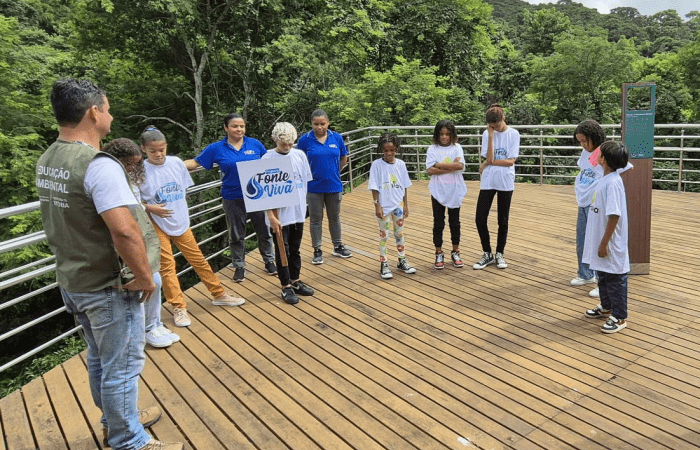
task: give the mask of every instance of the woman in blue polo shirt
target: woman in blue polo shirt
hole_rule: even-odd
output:
[[[313,180],[308,183],[307,201],[310,219],[310,230],[312,245],[314,249],[313,264],[323,264],[322,245],[322,232],[323,210],[326,209],[332,241],[334,249],[333,255],[348,258],[352,256],[351,252],[345,248],[342,242],[340,219],[340,208],[343,192],[343,188],[340,178],[340,171],[348,162],[348,152],[341,135],[328,129],[329,119],[325,111],[318,109],[313,112],[311,116],[312,130],[302,136],[298,141],[297,147],[305,152],[312,171]]]
[[[195,158],[184,162],[189,171],[201,166],[209,171],[217,163],[223,174],[221,193],[223,200],[223,206],[229,223],[231,238],[230,247],[232,255],[232,264],[235,269],[234,282],[242,282],[245,278],[245,251],[246,219],[250,218],[258,239],[258,248],[263,258],[267,272],[271,275],[277,274],[272,238],[265,222],[265,212],[261,211],[248,213],[246,211],[237,165],[238,162],[260,159],[267,151],[261,142],[245,135],[246,123],[241,114],[231,113],[224,120],[224,129],[227,135],[220,141],[210,144]]]

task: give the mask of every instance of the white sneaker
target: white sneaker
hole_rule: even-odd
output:
[[[174,308],[174,315],[173,317],[175,325],[179,327],[186,327],[191,325],[191,321],[188,315],[186,308]]]
[[[589,296],[591,297],[598,298],[600,297],[599,292],[599,288],[597,287],[595,288],[589,292]]]
[[[596,283],[597,281],[596,277],[593,277],[589,279],[585,279],[577,277],[570,281],[571,286],[582,286],[586,284]]]
[[[502,253],[498,252],[495,254],[496,266],[496,267],[500,269],[504,269],[508,267],[508,265]]]
[[[146,343],[153,347],[158,348],[164,348],[169,346],[173,343],[169,335],[169,331],[163,327],[159,327],[145,333],[145,337]]]
[[[180,341],[180,336],[175,333],[174,333],[165,327],[165,326],[161,325],[161,326],[157,328],[162,331],[159,331],[164,334],[170,338],[172,344]]]
[[[212,300],[212,306],[239,306],[245,303],[245,299],[233,296],[228,293],[226,293],[220,297],[216,298]]]

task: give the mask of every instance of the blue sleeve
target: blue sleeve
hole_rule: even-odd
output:
[[[298,140],[297,144],[297,148],[302,151],[306,154],[308,150],[307,138],[306,134],[303,134]]]
[[[207,170],[212,169],[217,152],[214,144],[211,144],[205,148],[198,156],[193,159]]]
[[[343,156],[347,156],[349,153],[345,144],[344,141],[343,137],[339,134],[337,134],[338,138],[338,144],[340,149],[340,153],[341,157]]]
[[[267,153],[267,149],[265,147],[259,140],[255,139],[254,140],[255,144],[259,158],[260,158]]]

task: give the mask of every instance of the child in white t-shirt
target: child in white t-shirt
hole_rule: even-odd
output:
[[[624,184],[617,170],[627,166],[629,155],[627,148],[622,144],[612,141],[606,141],[600,147],[599,164],[604,168],[604,176],[595,184],[595,191],[592,197],[587,224],[583,256],[583,261],[589,264],[590,268],[597,271],[600,304],[594,308],[586,311],[585,315],[590,318],[609,317],[601,329],[605,333],[616,333],[627,326],[627,299],[629,263],[627,205]]]
[[[147,154],[147,160],[144,164],[146,174],[144,183],[139,186],[142,198],[153,223],[161,243],[161,274],[166,300],[174,306],[174,324],[181,327],[190,325],[191,321],[188,315],[184,298],[177,276],[176,265],[172,250],[171,241],[175,244],[182,254],[194,269],[213,297],[212,306],[237,306],[243,304],[245,299],[234,297],[225,291],[218,277],[213,272],[209,264],[202,254],[190,228],[188,206],[186,200],[186,189],[194,184],[190,175],[182,160],[173,156],[167,156],[167,142],[164,135],[155,127],[150,126],[141,134],[140,141],[142,149]]]
[[[487,110],[486,115],[487,129],[483,132],[482,147],[482,156],[485,158],[480,167],[481,180],[480,191],[477,203],[475,220],[482,247],[483,255],[481,259],[473,265],[474,270],[484,269],[487,265],[494,264],[500,269],[505,269],[507,265],[504,255],[504,251],[507,238],[510,206],[514,188],[515,173],[514,164],[519,154],[520,136],[517,130],[507,126],[503,109],[500,104],[493,104]],[[493,256],[488,227],[488,217],[493,200],[497,196],[498,205],[498,236],[495,256]]]
[[[460,212],[462,202],[467,190],[462,174],[464,167],[464,152],[459,143],[455,125],[449,120],[440,120],[434,128],[433,139],[433,144],[428,148],[426,156],[426,171],[431,176],[429,184],[433,216],[433,241],[435,248],[435,259],[434,268],[439,269],[444,269],[443,234],[445,223],[445,211],[447,210],[452,245],[451,260],[453,265],[459,268],[463,267],[459,249],[461,233]]]
[[[294,174],[295,191],[298,196],[298,204],[267,211],[266,222],[271,229],[273,239],[278,277],[282,286],[282,299],[289,304],[295,304],[299,302],[298,295],[309,296],[314,295],[314,290],[300,280],[301,262],[300,250],[306,213],[306,198],[308,182],[312,180],[312,173],[305,152],[293,147],[297,137],[297,131],[291,123],[281,122],[276,124],[272,131],[272,138],[277,148],[268,150],[260,159],[281,158],[290,158]],[[288,265],[283,266],[280,251],[285,251]],[[284,248],[279,247],[278,239],[279,234],[283,236]]]
[[[144,304],[145,322],[145,338],[147,343],[153,347],[160,348],[167,347],[180,340],[179,336],[165,327],[161,320],[161,311],[162,307],[161,294],[162,279],[158,271],[160,267],[160,246],[156,248],[147,248],[149,263],[153,271],[153,276],[156,289],[153,296]],[[142,153],[140,147],[130,139],[124,138],[118,138],[105,145],[102,151],[110,154],[119,160],[126,170],[130,181],[130,186],[139,204],[143,207],[138,186],[144,182],[145,176]],[[155,235],[155,231],[151,222],[147,220],[143,223],[139,222],[139,226],[147,228]]]
[[[416,269],[409,264],[405,257],[405,249],[403,232],[405,219],[409,214],[407,190],[412,184],[404,162],[394,156],[400,151],[400,143],[398,137],[391,133],[385,133],[378,139],[378,150],[383,153],[383,158],[373,161],[370,170],[368,189],[371,190],[379,229],[380,276],[384,279],[389,279],[393,276],[386,259],[388,234],[392,222],[399,260],[397,265],[398,269],[408,274],[416,273]]]

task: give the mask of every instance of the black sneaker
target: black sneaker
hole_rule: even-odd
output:
[[[314,249],[314,255],[312,260],[312,264],[317,265],[323,264],[324,261],[322,251],[321,249]]]
[[[387,262],[381,262],[380,265],[380,274],[381,278],[385,279],[389,279],[393,278],[393,275],[391,271]]]
[[[239,283],[245,280],[245,269],[240,267],[235,269],[235,273],[233,279],[234,282],[239,282]]]
[[[495,263],[495,259],[492,253],[488,252],[484,252],[482,258],[477,262],[473,265],[473,269],[478,270],[484,269],[487,266]]]
[[[265,263],[265,268],[268,274],[271,275],[276,275],[278,272],[275,263],[272,261],[268,261],[270,262]]]
[[[409,264],[406,259],[407,258],[400,258],[398,264],[397,263],[397,268],[408,274],[412,274],[416,273],[416,269]]]
[[[284,288],[283,288],[281,296],[284,301],[289,304],[296,304],[300,301],[294,291],[293,287],[286,287]]]
[[[314,294],[314,290],[307,285],[301,281],[298,281],[294,283],[293,282],[292,287],[294,291],[297,295],[307,296],[311,296]]]
[[[343,244],[339,244],[338,246],[335,246],[333,253],[334,256],[338,256],[344,258],[349,258],[353,255],[352,254],[349,250],[347,250]]]

